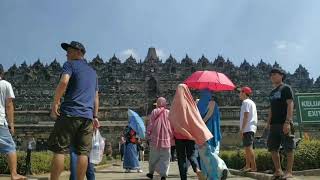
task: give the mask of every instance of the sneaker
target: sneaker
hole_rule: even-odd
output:
[[[143,171],[140,169],[137,170],[138,173],[142,173]]]
[[[166,180],[166,177],[161,177],[161,180]]]
[[[149,179],[153,179],[153,174],[147,173],[146,175]]]
[[[132,171],[130,169],[126,169],[125,172],[126,173],[130,173]]]
[[[221,180],[226,180],[228,176],[228,170],[226,169],[225,168],[222,172]]]

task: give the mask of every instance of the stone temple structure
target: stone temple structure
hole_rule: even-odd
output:
[[[100,101],[100,110],[99,112],[100,120],[103,124],[102,131],[103,136],[115,146],[119,140],[119,136],[123,128],[127,123],[127,108],[137,111],[140,115],[145,116],[149,114],[153,108],[153,104],[158,96],[166,97],[170,103],[174,95],[175,91],[177,85],[182,82],[192,73],[198,70],[212,70],[221,72],[225,74],[238,86],[248,85],[254,89],[254,94],[252,98],[257,104],[259,120],[265,120],[268,103],[268,94],[272,88],[269,78],[269,72],[273,66],[281,68],[277,62],[272,65],[265,63],[262,59],[256,66],[249,64],[245,59],[239,67],[234,65],[232,61],[221,56],[217,56],[214,60],[209,60],[203,55],[197,60],[193,60],[187,55],[182,59],[178,61],[171,54],[167,59],[162,60],[157,56],[155,48],[149,48],[146,58],[143,60],[137,60],[131,56],[125,60],[121,60],[114,55],[108,60],[104,60],[97,55],[95,58],[88,62],[97,72],[99,79]],[[54,91],[59,80],[62,66],[55,60],[49,65],[41,63],[38,59],[34,64],[28,66],[25,62],[18,66],[15,64],[8,69],[5,74],[5,78],[12,83],[16,97],[15,102],[15,112],[17,128],[16,138],[19,146],[19,140],[27,133],[35,137],[40,142],[44,145],[53,125],[53,121],[49,117],[49,111],[51,107]],[[220,92],[215,94],[222,114],[223,135],[227,136],[233,133],[237,135],[238,127],[239,112],[241,103],[236,92]],[[320,92],[320,77],[315,80],[310,78],[307,69],[300,65],[293,74],[288,73],[286,82],[292,86],[295,92]],[[193,91],[195,99],[198,96],[197,91]]]

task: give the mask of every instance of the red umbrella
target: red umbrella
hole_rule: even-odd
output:
[[[189,88],[200,89],[198,90],[207,89],[215,91],[230,91],[235,89],[235,85],[232,82],[225,74],[214,71],[196,71],[185,80],[184,82]]]

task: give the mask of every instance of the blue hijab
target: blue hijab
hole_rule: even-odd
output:
[[[207,126],[211,133],[212,133],[214,137],[207,142],[211,145],[211,146],[216,147],[218,141],[219,142],[221,140],[220,123],[220,114],[218,105],[215,103],[214,111],[212,116],[210,117],[206,123]],[[207,109],[209,103],[212,98],[212,92],[206,89],[200,91],[200,99],[197,105],[200,112],[202,118],[206,117]]]

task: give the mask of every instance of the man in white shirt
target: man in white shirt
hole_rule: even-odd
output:
[[[13,99],[15,98],[11,84],[3,79],[4,75],[4,71],[2,66],[0,63],[0,153],[4,153],[7,154],[8,159],[8,163],[11,175],[11,179],[14,180],[22,179],[26,179],[26,177],[22,176],[17,173],[17,158],[15,146],[12,136],[14,133],[14,112]]]
[[[253,149],[254,134],[256,133],[257,127],[257,112],[255,103],[249,98],[252,93],[252,91],[250,87],[242,87],[239,94],[240,100],[242,100],[242,104],[240,114],[240,135],[242,139],[243,145],[245,149],[245,154],[246,164],[244,168],[242,170],[246,172],[250,172],[249,171],[253,172],[257,171],[254,152]]]

